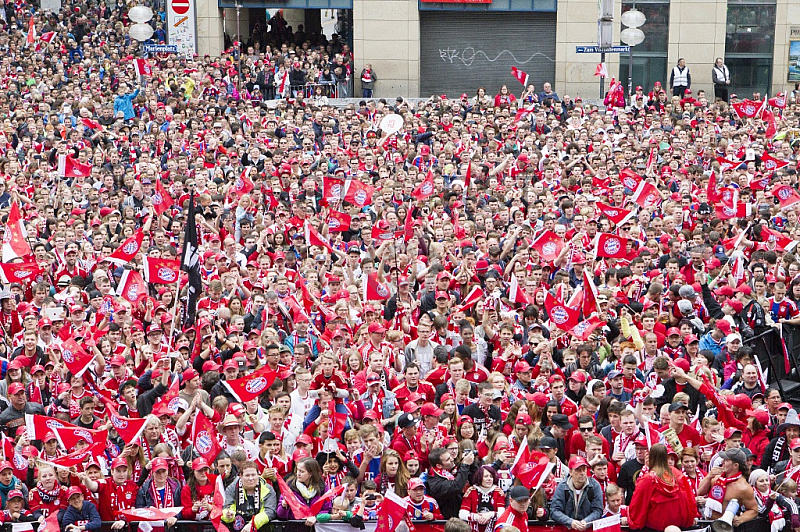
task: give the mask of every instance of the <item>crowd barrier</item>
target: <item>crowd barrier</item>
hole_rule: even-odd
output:
[[[309,83],[304,85],[291,85],[290,90],[292,95],[302,93],[305,98],[309,98],[315,95],[316,89],[321,88],[322,95],[331,98],[338,98],[341,91],[341,85],[337,84],[323,83]]]
[[[318,532],[305,525],[304,521],[293,520],[291,521],[274,521],[261,528],[259,532]],[[170,531],[178,532],[214,532],[214,525],[209,521],[183,521],[177,521]],[[766,518],[759,518],[735,528],[735,532],[769,532],[770,526]],[[550,521],[544,524],[539,521],[529,521],[529,532],[568,532],[567,528]],[[415,532],[442,532],[446,521],[442,520],[434,521],[413,521]],[[25,529],[20,527],[21,523],[4,523],[0,532],[20,532]],[[336,522],[323,525],[326,529],[330,530],[330,525],[340,525],[342,532],[358,530],[346,523]],[[700,531],[705,529],[712,523],[708,521],[700,521],[691,531]],[[99,532],[111,532],[112,521],[104,522]],[[138,532],[138,522],[129,523],[127,530]],[[38,523],[30,523],[35,531],[38,527]],[[373,520],[365,524],[375,524]]]

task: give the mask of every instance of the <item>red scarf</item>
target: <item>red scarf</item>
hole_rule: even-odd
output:
[[[163,502],[160,496],[159,491],[156,487],[154,482],[151,483],[150,490],[154,508],[170,508],[174,507],[174,495],[170,486],[169,481],[166,482],[164,489],[164,495]]]
[[[782,509],[773,500],[768,516],[771,527],[771,532],[778,532],[784,529],[785,521]],[[770,500],[769,496],[771,492],[771,489],[767,494],[763,494],[754,487],[753,490],[758,501],[759,513],[765,508]]]
[[[722,514],[724,511],[723,503],[728,485],[742,478],[742,474],[739,473],[732,477],[728,477],[720,476],[715,482],[710,490],[706,504],[706,508],[711,511],[715,511]]]

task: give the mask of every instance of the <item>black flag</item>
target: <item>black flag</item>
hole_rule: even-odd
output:
[[[200,270],[200,259],[198,243],[198,237],[195,216],[194,190],[192,192],[190,198],[181,262],[181,270],[188,273],[188,298],[186,311],[184,325],[193,326],[196,316],[198,296],[202,290],[202,282]]]

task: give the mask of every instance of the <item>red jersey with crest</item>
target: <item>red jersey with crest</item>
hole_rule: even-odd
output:
[[[139,488],[137,484],[132,480],[128,480],[122,485],[117,484],[113,479],[104,479],[95,481],[99,484],[98,493],[99,502],[98,509],[102,521],[113,521],[123,519],[120,511],[129,509],[134,507]]]
[[[28,505],[31,512],[41,511],[42,515],[46,517],[51,514],[67,507],[68,503],[66,494],[68,488],[57,483],[55,489],[49,493],[38,486],[30,490],[28,495],[29,503]]]

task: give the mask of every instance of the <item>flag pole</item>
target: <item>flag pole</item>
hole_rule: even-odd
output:
[[[177,282],[176,280],[176,288],[175,299],[173,307],[173,318],[170,333],[168,339],[171,342],[174,336],[176,323],[178,320],[178,311],[180,299],[180,284],[181,276],[179,271]]]

